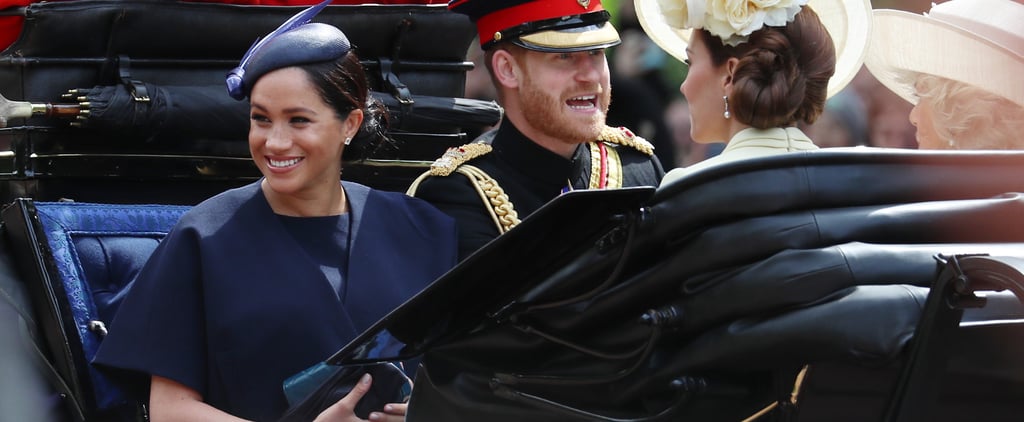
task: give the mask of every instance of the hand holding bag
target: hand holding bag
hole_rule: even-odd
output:
[[[408,400],[412,387],[412,382],[398,366],[389,362],[367,365],[336,366],[322,362],[291,377],[284,382],[284,388],[290,407],[278,422],[306,422],[314,420],[323,410],[337,402],[348,394],[364,374],[369,373],[372,377],[372,383],[369,391],[363,396],[354,409],[357,416],[366,420],[371,412],[380,410],[388,403],[402,403]]]

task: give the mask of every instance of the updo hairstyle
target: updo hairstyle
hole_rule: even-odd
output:
[[[734,117],[743,123],[759,129],[793,126],[798,122],[813,123],[822,112],[826,101],[828,83],[835,70],[836,54],[832,39],[814,11],[805,5],[790,24],[780,27],[766,26],[750,34],[748,41],[735,46],[727,46],[717,37],[702,29],[695,31],[702,39],[710,52],[712,62],[717,66],[724,64],[729,58],[736,57],[739,61],[733,76],[734,89],[729,99],[730,109]]]
[[[299,65],[317,90],[322,100],[335,110],[338,119],[345,119],[352,110],[361,109],[364,115],[363,122],[350,144],[345,149],[343,153],[345,160],[355,160],[372,157],[386,148],[394,148],[393,141],[387,135],[389,116],[386,107],[378,100],[371,96],[365,71],[353,49],[338,60],[309,64]]]

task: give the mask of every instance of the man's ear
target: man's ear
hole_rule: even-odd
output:
[[[514,89],[518,88],[521,81],[521,68],[515,56],[507,50],[502,49],[494,52],[492,56],[492,67],[497,83],[507,88]]]

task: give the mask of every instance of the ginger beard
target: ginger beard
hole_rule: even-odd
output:
[[[574,89],[569,92],[593,92],[597,93],[588,106],[586,101],[570,101],[578,95],[566,97],[556,96],[543,89],[531,79],[528,71],[524,73],[519,95],[525,119],[530,125],[545,134],[568,143],[577,144],[591,142],[597,139],[605,124],[607,112],[610,102],[610,85],[605,81],[600,86],[589,89]],[[577,111],[571,108],[570,104],[581,105],[585,110]]]

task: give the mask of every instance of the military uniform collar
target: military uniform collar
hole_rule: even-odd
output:
[[[531,178],[543,183],[561,187],[565,185],[573,173],[574,163],[581,159],[582,145],[578,146],[571,161],[539,145],[521,133],[509,120],[504,118],[491,143],[496,155]]]

